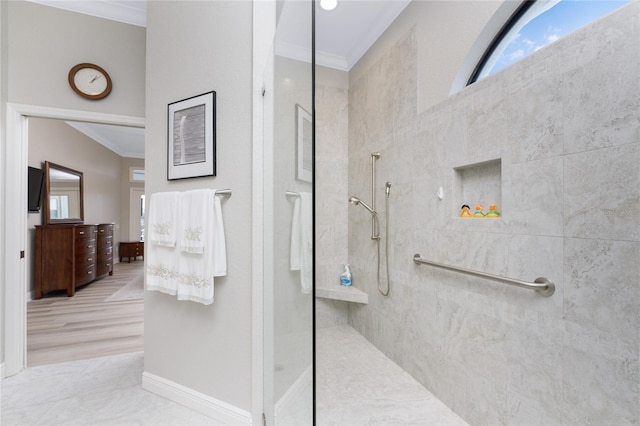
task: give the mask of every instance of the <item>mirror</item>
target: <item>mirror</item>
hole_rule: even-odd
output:
[[[60,165],[45,161],[45,185],[44,208],[44,218],[45,224],[66,223],[83,223],[84,218],[83,209],[83,173]]]

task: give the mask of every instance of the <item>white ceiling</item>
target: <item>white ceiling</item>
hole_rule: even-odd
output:
[[[316,63],[325,66],[345,71],[349,71],[408,4],[411,0],[338,0],[338,6],[332,11],[322,10],[318,5],[316,9]],[[144,27],[146,26],[146,0],[28,0],[36,3]],[[300,16],[309,16],[308,2],[293,1],[285,2],[279,25],[276,50],[279,54],[301,60],[308,60],[310,53],[308,48],[300,47],[300,43],[310,46],[310,25],[308,19],[296,19]],[[144,130],[132,128],[84,123],[69,123],[73,127],[122,156],[129,157],[144,158]]]

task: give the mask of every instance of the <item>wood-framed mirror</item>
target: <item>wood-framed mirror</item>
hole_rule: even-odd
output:
[[[45,160],[44,167],[45,174],[44,213],[44,224],[69,223],[84,223],[83,194],[83,173]]]

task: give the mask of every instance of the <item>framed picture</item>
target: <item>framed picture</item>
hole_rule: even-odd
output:
[[[168,105],[168,180],[216,175],[216,91],[206,93],[173,103]]]
[[[297,168],[296,179],[312,183],[313,165],[312,124],[311,115],[299,105],[296,103],[296,133],[297,147],[296,151],[297,163]]]

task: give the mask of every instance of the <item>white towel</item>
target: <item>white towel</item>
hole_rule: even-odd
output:
[[[207,217],[207,211],[214,211],[214,204],[215,190],[207,189],[200,189],[183,192],[181,195],[180,202],[179,228],[179,243],[181,251],[191,253],[203,253],[205,246],[205,240],[211,237],[206,232],[213,232],[213,226],[208,226],[213,218]]]
[[[148,226],[149,230],[148,239],[152,245],[171,247],[175,246],[176,241],[178,214],[178,209],[180,192],[162,192],[152,194],[149,203],[149,209]]]
[[[295,198],[292,219],[291,238],[290,245],[290,269],[293,271],[297,271],[301,269],[301,258],[302,254],[301,239],[301,230],[300,205],[301,203],[300,196]]]
[[[177,256],[178,269],[177,280],[177,300],[188,300],[208,305],[214,302],[214,277],[226,276],[226,245],[220,201],[219,197],[214,196],[207,210],[213,214],[204,214],[206,219],[202,222],[203,230],[203,248],[201,253],[186,252],[182,249]]]
[[[208,305],[214,302],[214,287],[213,264],[212,260],[202,258],[208,256],[184,252],[180,252],[178,256],[178,268],[179,272],[177,278],[177,300],[192,301]]]
[[[175,247],[160,246],[153,244],[149,244],[145,249],[146,276],[145,279],[145,289],[149,291],[157,291],[172,295],[176,295],[178,286],[177,276],[178,276],[176,251]]]
[[[313,223],[312,194],[307,192],[301,192],[300,197],[295,200],[292,221],[290,261],[290,270],[300,270],[300,278],[301,292],[306,294],[311,292],[313,279],[313,232],[312,225]]]

